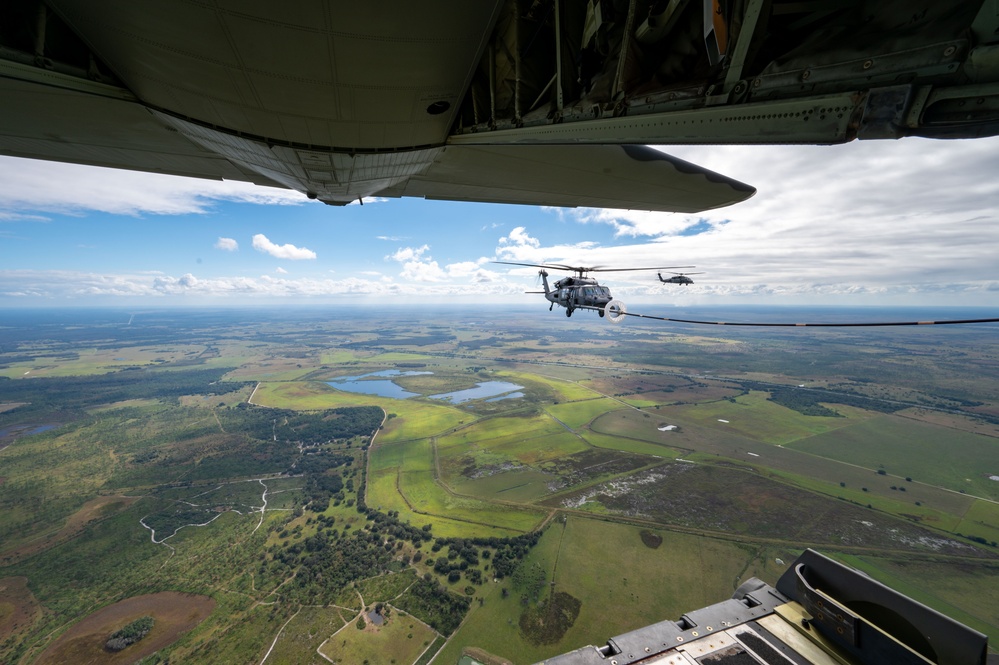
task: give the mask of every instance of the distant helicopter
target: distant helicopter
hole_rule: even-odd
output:
[[[693,280],[687,275],[698,274],[705,274],[703,273],[669,273],[674,276],[668,278],[664,278],[661,273],[657,273],[659,280],[664,283],[671,284],[677,284],[686,286],[694,283]]]
[[[666,270],[672,268],[686,268],[694,266],[682,266],[639,268],[616,268],[570,266],[562,264],[535,264],[497,261],[498,264],[514,265],[540,268],[539,273],[544,285],[544,291],[531,293],[543,293],[546,299],[551,302],[550,312],[556,304],[566,309],[566,316],[570,317],[576,309],[596,310],[601,318],[606,315],[611,322],[617,323],[623,320],[626,314],[625,303],[613,298],[608,288],[598,284],[597,280],[586,276],[590,272],[608,272],[654,270]],[[549,287],[547,269],[575,272],[575,276],[568,276],[555,282],[554,289]]]

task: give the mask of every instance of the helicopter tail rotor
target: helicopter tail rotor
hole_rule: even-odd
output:
[[[623,321],[626,316],[626,308],[624,303],[614,298],[605,305],[604,310],[607,319],[612,323],[619,323]]]

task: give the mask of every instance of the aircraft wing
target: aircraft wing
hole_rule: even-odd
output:
[[[445,147],[425,173],[410,178],[401,189],[385,191],[379,194],[453,200],[528,204],[567,207],[586,207],[694,212],[730,205],[751,197],[757,190],[747,185],[645,146],[593,145],[533,145],[467,146],[459,145]]]
[[[732,204],[753,195],[752,188],[641,146],[728,143],[828,143],[913,136],[968,138],[999,134],[999,15],[992,0],[851,0],[847,2],[800,2],[796,0],[442,0],[429,4],[392,0],[376,3],[334,3],[294,0],[278,5],[108,0],[10,0],[0,4],[0,154],[286,187],[335,206],[378,195],[567,206],[592,206],[690,212]]]

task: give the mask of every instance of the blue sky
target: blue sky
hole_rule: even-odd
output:
[[[124,306],[368,302],[481,302],[484,295],[501,302],[528,304],[537,271],[493,265],[491,260],[619,266],[693,265],[703,272],[692,287],[660,286],[653,273],[620,273],[600,277],[620,299],[650,307],[676,304],[949,305],[999,306],[999,226],[995,207],[999,199],[999,140],[945,141],[909,140],[854,142],[843,146],[673,146],[666,151],[756,186],[759,194],[742,204],[697,215],[582,209],[578,210],[392,199],[334,209],[282,190],[0,157],[0,306],[120,305]]]

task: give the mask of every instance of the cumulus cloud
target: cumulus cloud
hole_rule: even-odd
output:
[[[219,237],[214,246],[217,249],[233,252],[238,250],[238,243],[235,239],[222,237]]]
[[[263,234],[257,234],[253,236],[252,242],[253,248],[261,252],[268,254],[277,258],[291,260],[313,260],[317,258],[316,253],[306,248],[300,248],[290,244],[278,245],[272,242]]]
[[[422,246],[417,248],[409,247],[400,248],[394,253],[385,257],[387,260],[391,260],[399,262],[403,262],[417,260],[424,254],[429,251],[429,246],[425,244]]]
[[[452,282],[458,279],[460,284],[470,281],[477,283],[485,283],[494,281],[499,274],[481,268],[482,264],[488,262],[488,258],[480,258],[475,261],[465,261],[448,264],[443,267],[428,254],[430,248],[427,244],[416,248],[409,247],[401,248],[391,255],[385,256],[386,260],[392,260],[403,264],[399,277],[409,282],[430,283]]]
[[[277,267],[274,271],[280,274],[287,274],[288,272],[287,270],[281,267]]]
[[[518,226],[513,229],[508,236],[500,238],[499,242],[501,246],[516,247],[531,247],[536,248],[540,246],[540,241],[536,238],[530,236],[524,227]]]
[[[759,194],[742,204],[694,215],[612,210],[549,210],[560,223],[580,223],[572,237],[592,237],[585,226],[608,226],[614,242],[566,245],[528,242],[525,230],[501,239],[495,252],[504,260],[630,267],[695,265],[706,273],[687,288],[664,286],[647,273],[618,273],[605,278],[619,292],[710,302],[720,297],[790,302],[798,301],[833,302],[835,296],[862,298],[856,302],[901,302],[909,295],[948,304],[944,291],[960,295],[962,304],[989,304],[986,285],[995,281],[994,248],[999,242],[999,218],[993,203],[999,199],[999,180],[983,175],[999,171],[999,139],[935,142],[918,139],[858,142],[840,146],[672,146],[665,151],[756,186]]]

